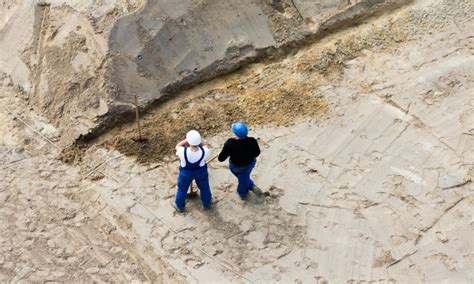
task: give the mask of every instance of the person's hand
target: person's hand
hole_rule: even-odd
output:
[[[178,147],[187,147],[185,146],[189,145],[188,141],[185,139],[181,141],[175,146]]]

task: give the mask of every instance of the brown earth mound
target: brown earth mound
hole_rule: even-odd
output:
[[[137,138],[137,131],[131,126],[114,137],[103,142],[103,145],[112,146],[124,154],[137,156],[137,160],[141,162],[150,162],[159,160],[166,155],[173,153],[175,144],[182,139],[190,129],[198,129],[204,137],[229,129],[231,121],[241,120],[245,121],[250,125],[272,124],[279,125],[287,125],[301,117],[315,116],[323,114],[327,106],[318,93],[314,93],[311,85],[306,83],[299,84],[282,82],[270,90],[265,89],[259,90],[253,89],[247,90],[242,86],[233,85],[224,89],[214,89],[193,98],[187,98],[162,104],[153,114],[145,118],[142,123],[144,136],[147,138],[147,142],[135,142],[133,138]]]

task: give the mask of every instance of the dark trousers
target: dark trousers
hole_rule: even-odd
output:
[[[237,177],[238,181],[238,185],[237,190],[238,194],[243,198],[246,198],[247,195],[249,190],[253,189],[254,185],[254,183],[250,177],[250,175],[252,171],[256,164],[256,160],[254,160],[250,165],[244,166],[237,166],[233,164],[230,161],[229,166],[229,168],[232,173],[233,174]]]

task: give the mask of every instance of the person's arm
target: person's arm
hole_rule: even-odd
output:
[[[261,152],[259,146],[258,142],[255,138],[254,140],[254,156],[255,158],[259,156]]]
[[[222,150],[221,151],[218,156],[218,160],[221,162],[225,161],[229,156],[230,155],[230,151],[228,143],[228,141],[226,141],[224,145]]]
[[[185,147],[188,143],[186,139],[183,140],[177,143],[177,144],[175,147],[177,151],[180,147]]]
[[[204,155],[203,160],[206,161],[207,161],[211,153],[210,149],[206,146],[204,146],[206,145],[202,146],[204,150]]]

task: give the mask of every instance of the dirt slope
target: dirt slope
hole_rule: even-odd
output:
[[[71,145],[77,138],[97,135],[118,122],[130,120],[133,107],[131,103],[134,94],[138,94],[141,107],[149,107],[165,94],[173,95],[179,90],[228,72],[235,70],[251,61],[271,56],[278,56],[306,40],[340,24],[372,14],[385,6],[408,1],[330,1],[305,9],[304,15],[297,9],[304,3],[285,0],[275,2],[242,0],[230,3],[212,0],[187,1],[161,0],[118,0],[101,2],[87,1],[19,1],[9,0],[2,3],[2,20],[0,46],[0,75],[22,92],[23,99],[38,112],[44,113],[59,130],[58,135],[50,138],[59,140],[63,145]]]

